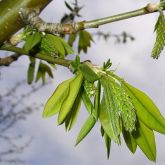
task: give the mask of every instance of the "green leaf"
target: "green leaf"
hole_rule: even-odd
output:
[[[89,62],[84,62],[84,63],[79,65],[79,68],[86,80],[90,82],[93,82],[99,79],[100,77],[98,73],[98,69],[97,69]]]
[[[129,149],[132,153],[135,153],[137,148],[137,145],[135,140],[130,132],[126,131],[123,129],[123,136],[126,144]]]
[[[125,82],[124,83],[124,84],[133,102],[134,106],[136,110],[136,113],[140,121],[141,121],[145,124],[150,128],[154,130],[163,134],[165,134],[165,120],[161,114],[159,110],[150,98],[144,93],[136,88]]]
[[[82,98],[81,100],[82,96],[82,91],[80,91],[75,101],[71,110],[71,111],[67,117],[66,122],[65,120],[65,124],[66,130],[70,131],[73,127],[77,119],[78,114],[80,109]]]
[[[36,80],[35,82],[38,82],[41,78],[43,82],[43,85],[45,83],[45,79],[46,73],[52,78],[53,78],[53,74],[49,66],[41,62],[40,62],[37,73]]]
[[[69,86],[70,88],[68,96],[62,105],[59,113],[58,120],[58,124],[62,124],[64,121],[66,117],[69,113],[71,110],[77,96],[80,90],[82,84],[83,78],[82,74],[79,74],[71,81]]]
[[[111,140],[107,134],[105,132],[104,134],[104,139],[107,151],[107,157],[109,160],[110,152],[111,144]]]
[[[74,52],[73,48],[64,40],[65,39],[59,38],[64,47],[65,51],[65,55],[71,54],[75,53]]]
[[[119,137],[120,131],[117,130],[119,132],[116,132],[116,125],[115,121],[113,120],[113,116],[109,113],[112,113],[109,111],[112,111],[107,108],[110,108],[106,105],[105,100],[105,96],[103,96],[103,98],[101,102],[99,117],[101,124],[104,130],[109,137],[113,140],[119,144],[120,144],[120,140]],[[115,115],[114,118],[116,118]]]
[[[47,65],[42,63],[42,70],[46,73],[52,78],[53,78],[53,74],[51,68]]]
[[[76,141],[76,145],[77,145],[84,139],[94,126],[96,122],[96,120],[92,117],[94,116],[90,115],[83,125],[79,133]]]
[[[73,73],[74,73],[78,70],[80,63],[81,63],[80,58],[79,56],[76,56],[76,59],[71,62],[70,68]]]
[[[35,34],[29,35],[26,37],[26,41],[23,48],[24,48],[25,51],[28,52],[38,44],[41,40],[41,34],[38,32],[33,33]]]
[[[94,107],[90,99],[85,90],[83,90],[82,97],[83,102],[86,108],[90,115],[91,114],[96,120],[97,117],[96,116]]]
[[[104,62],[103,66],[104,70],[105,70],[109,69],[112,65],[112,63],[110,59],[107,60],[109,61]]]
[[[100,80],[102,85],[104,89],[103,97],[102,99],[100,111],[99,118],[102,126],[104,130],[112,140],[113,140],[117,143],[120,144],[120,140],[119,136],[121,132],[121,123],[118,112],[115,106],[114,99],[112,93],[111,94],[112,88],[109,79],[107,76],[102,76],[102,78]]]
[[[103,138],[105,132],[102,126],[101,126],[100,131]]]
[[[70,82],[74,79],[72,78],[70,79],[69,79],[65,81],[58,85],[58,86],[52,95],[48,100],[45,106],[43,113],[43,117],[50,117],[58,113],[59,112],[62,105],[64,101],[68,96],[69,92],[69,88]]]
[[[45,83],[45,72],[43,72],[42,68],[42,64],[40,63],[37,73],[35,82],[38,82],[41,78],[43,83],[44,85]]]
[[[79,52],[84,51],[84,53],[87,53],[87,49],[91,46],[91,41],[93,41],[93,40],[89,32],[85,31],[80,31],[79,34],[79,39],[78,52],[81,53]]]
[[[100,81],[98,81],[96,93],[95,94],[94,105],[96,113],[96,119],[98,120],[100,108],[100,100],[101,90],[101,86]]]
[[[61,41],[60,37],[54,36],[56,35],[49,34],[45,35],[42,39],[41,44],[41,51],[43,51],[49,55],[57,57],[55,56],[58,56],[62,58],[66,57],[65,56],[65,53],[66,51],[62,42]]]
[[[77,33],[72,34],[70,35],[68,40],[68,44],[72,47],[76,39],[77,35]]]
[[[165,45],[165,17],[162,11],[160,11],[160,14],[157,22],[155,26],[156,35],[156,39],[153,50],[152,51],[152,57],[158,59],[160,55],[160,54],[163,50]]]
[[[139,122],[139,127],[138,127],[136,132],[132,134],[134,135],[133,136],[137,144],[141,149],[147,157],[149,160],[156,161],[156,148],[155,139],[153,131],[146,126],[141,122]]]
[[[35,60],[36,62],[35,58],[31,57],[28,59],[30,59],[30,63],[28,69],[27,78],[28,84],[32,84],[32,83],[34,79],[35,67],[35,62],[36,64]]]

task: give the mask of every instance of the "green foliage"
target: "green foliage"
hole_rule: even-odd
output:
[[[84,139],[94,126],[96,122],[95,118],[91,115],[90,115],[83,125],[77,137],[76,141],[76,145],[77,145]]]
[[[136,88],[125,82],[124,83],[124,87],[127,91],[129,95],[132,100],[133,103],[136,110],[136,114],[137,114],[139,120],[143,122],[148,127],[154,130],[163,134],[165,134],[165,122],[164,117],[163,117],[158,109],[151,99],[144,93]]]
[[[107,157],[109,160],[110,152],[111,144],[111,140],[108,135],[104,132],[104,136],[103,134],[104,138],[104,139],[107,151]]]
[[[104,76],[101,79],[101,83],[103,87],[104,91],[102,100],[101,105],[99,118],[102,126],[105,131],[111,139],[115,141],[116,143],[120,144],[120,138],[119,136],[121,132],[121,123],[116,106],[115,105],[112,93],[111,92],[111,85],[108,78]]]
[[[24,45],[24,49],[27,53],[28,52],[32,49],[38,44],[40,43],[41,39],[41,34],[38,32],[34,32],[33,34],[29,35],[26,36],[26,41]]]
[[[161,12],[160,10],[160,13],[159,17],[155,26],[156,35],[156,39],[153,50],[152,51],[152,57],[158,59],[160,55],[160,54],[163,50],[165,45],[165,17],[162,10]]]
[[[66,58],[64,57],[69,54],[73,54],[74,52],[72,48],[61,38],[57,36],[51,34],[47,34],[42,38],[41,43],[41,52],[42,52],[54,57],[58,57],[58,56],[62,58]]]
[[[81,96],[82,98],[82,91],[80,90],[79,94],[78,94],[76,99],[75,99],[74,103],[70,112],[70,114],[68,114],[66,118],[65,123],[66,130],[70,131],[73,127],[76,122],[80,108],[82,99]]]
[[[88,31],[84,30],[83,31],[79,31],[81,32],[75,34],[71,34],[68,39],[68,43],[70,46],[74,46],[73,45],[77,38],[78,36],[78,53],[82,52],[83,51],[85,53],[87,53],[88,48],[91,46],[91,43],[93,40],[91,35]]]
[[[84,53],[87,53],[88,46],[89,48],[91,45],[91,41],[93,41],[93,40],[89,32],[85,31],[80,31],[79,34],[79,39],[78,52],[81,53],[79,52],[84,51]]]
[[[41,78],[44,85],[45,83],[46,72],[49,76],[49,77],[53,78],[53,74],[52,71],[48,65],[41,62],[40,62],[37,73],[35,82],[38,82]]]
[[[157,160],[156,159],[156,150],[155,139],[154,135],[153,130],[152,130],[146,126],[141,122],[139,121],[136,132],[133,133],[133,136],[136,142],[136,143],[141,149],[147,157],[149,159],[153,161]]]
[[[21,40],[24,40],[25,42],[23,48],[25,51],[31,53],[32,57],[30,59],[30,63],[28,69],[28,74],[27,78],[28,84],[32,84],[33,81],[35,76],[35,72],[36,62],[37,60],[34,59],[33,54],[39,53],[43,53],[43,54],[55,57],[65,58],[68,54],[73,54],[74,52],[72,48],[61,38],[55,35],[49,34],[43,34],[32,29],[28,27],[27,26],[21,34]],[[50,66],[41,62],[43,61],[41,61],[38,68],[36,75],[36,81],[34,82],[38,82],[41,78],[42,80],[42,82],[45,83],[45,77],[46,73],[48,74],[50,78],[53,78],[51,67],[48,67]],[[80,61],[77,56],[77,60],[75,64],[72,63],[74,67],[73,67],[74,69],[76,64],[78,68]],[[79,61],[79,62],[78,64],[78,59]]]
[[[58,85],[58,86],[52,95],[47,102],[44,109],[43,113],[43,117],[49,117],[54,115],[59,112],[62,105],[64,101],[68,95],[69,91],[69,86],[70,82],[74,79],[72,78],[70,79],[69,79],[65,81]]]
[[[122,133],[129,150],[135,154],[137,146],[138,146],[150,160],[155,161],[156,159],[156,147],[153,130],[165,134],[165,120],[160,113],[158,109],[149,97],[145,94],[139,90],[127,83],[122,79],[116,75],[111,71],[108,70],[111,65],[112,65],[110,59],[105,63],[102,68],[97,66],[93,65],[89,62],[80,63],[78,56],[77,58],[77,63],[75,59],[74,63],[76,70],[76,77],[65,81],[59,85],[52,96],[48,101],[45,107],[43,114],[44,117],[48,117],[53,115],[59,112],[58,119],[58,124],[62,124],[65,123],[66,130],[70,130],[74,125],[76,121],[79,111],[80,105],[82,100],[89,114],[89,116],[83,125],[79,133],[76,141],[76,145],[80,143],[89,133],[92,129],[97,121],[101,123],[101,130],[102,136],[105,142],[107,152],[107,156],[109,159],[111,144],[112,141],[118,144],[122,143],[120,139]],[[93,79],[91,81],[91,77],[98,77]]]
[[[100,78],[98,74],[97,73],[97,69],[94,69],[96,68],[92,66],[90,62],[86,61],[88,62],[84,62],[84,63],[79,65],[79,68],[83,75],[86,80],[90,82],[93,82],[99,79]]]
[[[137,148],[137,144],[133,136],[132,137],[132,133],[129,132],[124,130],[123,128],[123,133],[122,131],[124,139],[127,146],[132,153],[135,153]]]
[[[32,84],[32,83],[34,79],[35,67],[36,63],[36,59],[32,57],[28,58],[30,59],[30,63],[28,68],[27,79],[28,84]]]
[[[68,44],[72,47],[75,41],[78,34],[76,33],[72,34],[71,34],[68,39]]]
[[[59,112],[58,119],[58,124],[61,124],[65,122],[66,120],[66,127],[70,130],[73,125],[74,125],[75,119],[76,118],[78,114],[78,110],[81,102],[81,89],[83,78],[82,74],[80,73],[81,74],[77,74],[76,77],[65,81],[59,85],[53,94],[47,102],[44,109],[43,116],[45,117],[49,117]],[[74,111],[76,112],[73,112]]]
[[[70,68],[73,73],[74,73],[78,70],[80,63],[80,57],[78,56],[77,55],[75,60],[71,62]]]
[[[59,84],[52,95],[48,100],[43,111],[43,117],[50,117],[58,114],[58,125],[64,124],[67,132],[71,130],[75,124],[80,110],[81,104],[83,102],[89,114],[78,135],[76,141],[77,146],[89,133],[97,122],[99,122],[101,126],[101,133],[105,143],[108,159],[110,154],[111,143],[114,142],[120,145],[121,143],[121,135],[123,135],[126,144],[129,150],[133,153],[135,153],[138,146],[142,150],[149,160],[156,161],[156,147],[154,134],[153,130],[165,134],[165,120],[152,100],[144,93],[129,84],[109,70],[112,64],[110,60],[104,63],[102,67],[94,65],[89,61],[81,62],[79,56],[76,56],[76,59],[72,61],[69,67],[75,75],[75,77],[69,79]],[[75,53],[72,48],[77,40],[78,55],[82,52],[87,53],[89,47],[90,47],[93,40],[91,34],[84,30],[74,34],[71,34],[68,38],[68,42],[66,43],[63,38],[53,34],[41,33],[28,27],[21,34],[17,39],[25,41],[23,48],[25,51],[31,55],[28,70],[28,75],[27,79],[29,84],[40,81],[41,79],[44,84],[46,80],[46,74],[53,79],[52,71],[50,65],[45,63],[41,59],[37,68],[38,61],[35,58],[35,54],[39,53],[54,57],[55,58],[60,58],[65,59],[67,55]],[[161,10],[163,6],[160,6],[160,15],[155,26],[156,36],[156,41],[152,53],[152,58],[158,58],[165,45],[165,18],[163,13]],[[65,22],[67,18],[72,19],[76,16],[80,16],[79,13],[80,8],[76,7],[76,3],[74,8],[66,2],[65,3],[66,7],[70,10],[71,14],[64,16],[63,21]],[[164,6],[164,1],[160,4]]]
[[[67,97],[63,103],[60,110],[58,118],[58,124],[62,124],[67,116],[70,112],[73,106],[78,94],[81,89],[83,78],[82,74],[81,73],[79,74],[70,82],[69,87],[69,92]]]

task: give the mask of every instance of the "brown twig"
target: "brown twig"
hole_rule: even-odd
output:
[[[17,59],[22,55],[16,54],[14,54],[7,57],[1,58],[0,59],[0,66],[8,66],[15,61],[19,60]]]

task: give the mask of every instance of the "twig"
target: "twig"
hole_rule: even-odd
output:
[[[0,59],[0,66],[8,66],[15,61],[17,61],[20,56],[19,54],[14,54],[12,55],[7,57],[1,58]]]
[[[58,57],[54,57],[39,53],[38,53],[34,55],[32,55],[27,52],[23,49],[12,45],[10,44],[5,44],[1,46],[0,49],[0,50],[4,50],[14,52],[19,54],[20,55],[25,55],[34,57],[39,59],[44,60],[50,63],[55,64],[61,65],[67,67],[69,67],[71,63],[71,60],[63,59]]]
[[[39,15],[39,12],[35,10],[27,9],[23,9],[20,11],[20,15],[22,19],[26,24],[31,26],[39,31],[44,32],[54,33],[59,34],[70,34],[75,33],[82,30],[92,28],[98,28],[99,26],[113,22],[122,20],[130,18],[147,14],[156,12],[160,10],[160,6],[163,11],[165,8],[165,4],[160,2],[159,4],[149,4],[146,6],[140,9],[124,13],[112,16],[94,20],[88,21],[77,22],[71,23],[48,23],[44,22],[38,15]]]

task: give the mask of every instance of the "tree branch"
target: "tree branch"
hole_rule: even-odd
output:
[[[94,20],[90,21],[86,21],[70,23],[63,24],[59,23],[47,23],[45,22],[38,16],[38,12],[35,10],[23,9],[20,11],[20,15],[23,20],[27,25],[31,25],[31,26],[39,31],[44,32],[60,34],[70,34],[75,33],[82,30],[90,28],[98,28],[99,26],[113,22],[122,20],[130,18],[147,14],[156,12],[160,10],[160,9],[163,10],[165,9],[165,5],[164,1],[157,4],[149,4],[146,6],[140,9],[124,13],[112,16]]]
[[[10,36],[15,33],[19,30],[25,25],[19,15],[19,12],[21,8],[36,8],[41,11],[53,0],[1,0],[0,3],[0,42],[4,42],[5,40],[9,39]]]
[[[1,58],[0,59],[0,66],[8,66],[15,61],[17,61],[20,56],[19,54],[14,54],[12,55],[7,57]]]
[[[46,61],[53,64],[57,64],[65,67],[69,67],[72,61],[71,60],[63,59],[62,58],[49,56],[41,53],[36,53],[38,54],[33,55],[25,51],[24,49],[17,47],[14,46],[9,44],[5,44],[1,46],[0,49],[0,50],[4,50],[14,52],[18,54],[19,54],[19,56],[23,55],[30,56]]]

